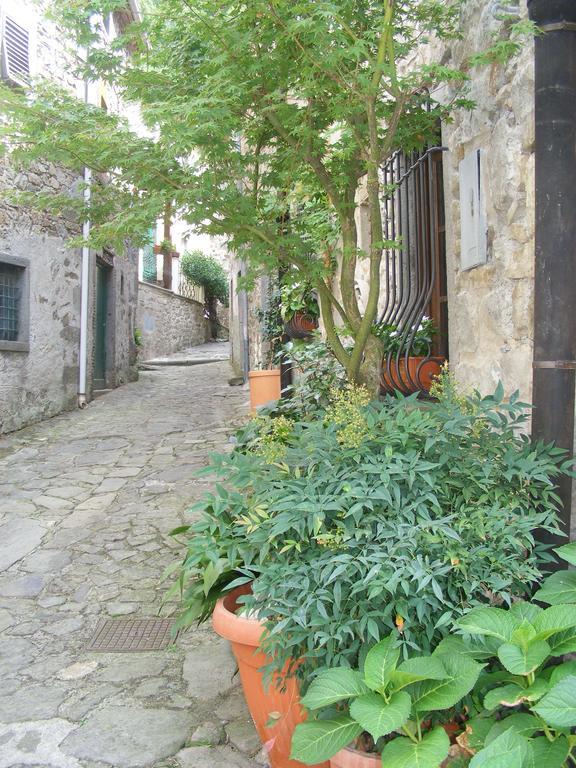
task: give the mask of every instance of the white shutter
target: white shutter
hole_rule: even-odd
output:
[[[482,159],[481,150],[477,149],[466,154],[459,166],[461,234],[461,270],[467,270],[486,263],[487,259],[487,239],[485,206],[482,173]]]
[[[6,16],[4,22],[4,30],[2,48],[2,55],[3,73],[4,77],[12,82],[19,84],[23,84],[27,83],[30,73],[30,31],[19,25],[11,16]]]
[[[11,2],[0,2],[1,74],[3,79],[13,84],[23,86],[27,85],[30,77],[34,73],[35,43],[35,24],[31,25],[31,13],[29,8],[26,12],[15,3]]]

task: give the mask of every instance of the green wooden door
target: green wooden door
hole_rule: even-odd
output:
[[[108,294],[108,270],[103,266],[97,263],[96,272],[96,301],[95,324],[94,369],[94,388],[105,388],[106,384],[106,358],[107,336]]]

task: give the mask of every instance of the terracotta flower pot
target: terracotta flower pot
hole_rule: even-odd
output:
[[[285,331],[288,336],[298,339],[309,338],[314,331],[318,328],[318,321],[314,318],[301,312],[296,312],[292,319],[285,323]]]
[[[386,358],[383,363],[382,374],[382,384],[384,389],[390,392],[396,390],[409,394],[420,390],[429,391],[435,377],[440,374],[445,358],[439,357],[410,356],[407,360],[402,356],[398,362],[394,357],[388,362]]]
[[[361,752],[351,747],[347,747],[334,755],[330,760],[330,768],[381,768],[382,762],[380,755]]]
[[[330,759],[330,768],[395,768],[394,766],[382,763],[382,759],[380,755],[366,753],[357,750],[351,747],[347,747],[339,752]],[[450,746],[450,755],[441,763],[441,768],[449,768],[452,761],[460,756],[466,756],[466,753],[456,745]],[[457,724],[447,724],[443,726],[449,736],[451,736],[462,727]]]
[[[268,404],[278,400],[281,396],[281,391],[280,368],[276,369],[252,371],[249,372],[250,401],[253,412],[257,408]]]
[[[293,678],[286,679],[284,690],[280,691],[276,686],[266,687],[260,670],[268,661],[268,657],[258,649],[264,627],[260,621],[236,615],[237,601],[240,596],[249,592],[249,585],[235,590],[218,602],[213,614],[213,626],[218,635],[230,641],[237,662],[244,695],[251,715],[260,738],[267,751],[271,768],[306,768],[301,762],[289,759],[292,735],[297,724],[306,718],[300,705],[297,681]],[[325,762],[312,768],[329,768],[329,763]]]

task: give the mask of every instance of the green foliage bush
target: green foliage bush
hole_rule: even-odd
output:
[[[192,283],[204,287],[207,300],[216,299],[228,306],[229,298],[228,277],[224,269],[214,257],[202,253],[198,251],[182,254],[180,262],[182,274]]]
[[[428,650],[443,637],[452,621],[474,605],[509,604],[518,596],[526,595],[540,576],[540,565],[551,558],[533,538],[537,529],[556,530],[557,497],[553,479],[567,469],[562,452],[550,446],[532,445],[522,431],[527,409],[513,397],[505,403],[501,387],[494,396],[446,397],[437,403],[421,408],[415,398],[399,398],[368,405],[354,404],[357,439],[351,439],[347,425],[339,422],[342,401],[311,422],[295,422],[290,433],[283,432],[281,450],[271,464],[259,450],[214,457],[211,468],[224,482],[192,511],[202,514],[200,521],[179,532],[188,534],[187,551],[180,573],[184,602],[181,625],[208,616],[219,594],[237,584],[253,580],[253,594],[244,601],[267,624],[268,634],[264,644],[279,669],[290,659],[306,659],[299,671],[304,676],[319,667],[355,664],[362,644],[400,629],[403,654]]]
[[[361,736],[363,749],[382,755],[382,764],[436,768],[448,757],[450,741],[442,725],[451,724],[462,731],[458,737],[458,765],[473,768],[566,768],[574,764],[576,740],[570,731],[576,726],[576,661],[558,662],[561,655],[576,652],[576,586],[564,591],[564,604],[557,601],[546,609],[533,602],[516,601],[508,610],[495,607],[478,607],[466,612],[456,624],[461,636],[453,634],[440,642],[429,656],[418,654],[401,663],[397,631],[363,653],[359,671],[339,666],[321,673],[312,683],[301,703],[312,711],[307,721],[296,728],[292,745],[292,757],[310,765],[326,760]],[[575,566],[576,562],[576,542],[555,551]],[[548,590],[550,576],[541,591]]]

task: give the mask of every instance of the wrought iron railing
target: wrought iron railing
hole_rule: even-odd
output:
[[[190,282],[183,276],[181,275],[178,289],[178,293],[186,298],[194,300],[200,303],[204,304],[205,300],[205,295],[204,288]]]
[[[448,329],[446,291],[444,206],[442,186],[442,157],[445,147],[435,146],[421,152],[405,153],[399,151],[392,156],[383,169],[385,194],[383,203],[384,213],[384,232],[388,247],[384,252],[382,288],[384,303],[378,324],[394,337],[393,349],[385,352],[382,369],[381,386],[383,393],[398,390],[405,394],[418,392],[427,397],[433,377],[439,373],[441,364],[447,356]],[[419,330],[426,317],[431,317],[437,330],[432,339],[423,351]]]

